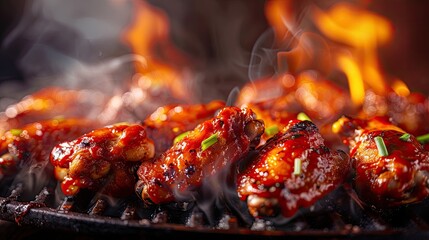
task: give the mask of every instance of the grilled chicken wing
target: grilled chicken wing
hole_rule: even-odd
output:
[[[239,106],[246,106],[252,109],[265,123],[266,131],[262,137],[261,145],[262,144],[280,130],[287,125],[289,121],[296,118],[298,114],[302,112],[307,114],[310,118],[318,127],[320,132],[325,140],[327,146],[333,149],[343,148],[341,141],[337,135],[332,133],[330,124],[343,114],[352,111],[350,98],[345,91],[338,86],[328,80],[317,78],[312,73],[304,72],[295,77],[289,74],[281,75],[275,78],[263,79],[251,84],[244,86],[239,96],[236,104]]]
[[[155,145],[156,155],[158,155],[164,152],[173,145],[173,141],[177,136],[195,128],[199,124],[213,117],[216,111],[224,107],[225,103],[222,101],[213,101],[206,104],[184,105],[169,105],[160,107],[145,120],[144,123],[149,138],[156,139]]]
[[[83,118],[81,117],[96,119],[97,113],[99,113],[103,107],[105,102],[105,96],[98,92],[87,90],[70,90],[57,87],[47,87],[23,98],[21,101],[6,108],[5,111],[0,113],[0,134],[1,134],[12,128],[19,128],[27,124],[43,120],[48,120],[60,116],[64,118]],[[85,112],[81,110],[85,108]]]
[[[391,118],[392,123],[403,129],[405,131],[416,136],[428,133],[429,131],[429,108],[429,99],[420,93],[412,93],[406,96],[401,96],[392,91],[383,96],[378,95],[369,90],[366,94],[364,103],[359,117],[367,119],[377,116],[387,116]]]
[[[55,176],[61,183],[61,187],[64,194],[70,196],[76,195],[80,189],[88,189],[91,191],[99,191],[99,193],[115,197],[127,196],[134,192],[134,187],[136,180],[135,172],[141,161],[148,160],[154,156],[154,146],[152,140],[147,138],[145,130],[143,126],[136,124],[128,125],[130,124],[120,123],[122,124],[112,125],[97,129],[83,135],[72,141],[58,144],[52,151],[50,160],[54,167]]]
[[[215,117],[200,124],[184,138],[180,141],[176,143],[167,151],[158,158],[153,161],[143,162],[138,170],[139,182],[136,186],[136,191],[141,193],[141,197],[144,201],[159,204],[174,201],[186,201],[191,199],[193,194],[203,183],[203,181],[224,171],[230,171],[229,167],[242,157],[253,147],[259,144],[260,137],[264,130],[263,123],[257,119],[254,113],[249,108],[225,107]]]
[[[282,110],[275,111],[271,109],[271,101],[262,101],[264,102],[246,104],[242,106],[250,108],[260,119],[264,121],[265,129],[264,133],[261,137],[260,145],[263,145],[269,139],[288,125],[289,121],[296,119],[298,114],[297,113],[293,113],[286,111],[280,111]]]
[[[337,118],[351,107],[347,104],[350,98],[345,91],[328,80],[315,78],[312,74],[305,72],[296,77],[286,74],[273,79],[263,79],[244,86],[237,99],[236,105],[241,106],[249,104],[258,104],[261,109],[270,112],[270,115],[274,116],[280,112],[297,113],[302,112],[306,112],[312,120],[318,123],[325,123]]]
[[[71,140],[85,133],[90,131],[96,126],[95,122],[85,119],[59,119],[47,120],[28,124],[18,129],[12,129],[8,131],[2,136],[0,138],[0,176],[7,176],[16,174],[20,169],[28,167],[44,167],[49,161],[49,156],[52,149],[58,143]]]
[[[368,203],[381,207],[390,207],[410,203],[418,202],[429,196],[429,157],[428,153],[412,134],[405,138],[403,129],[394,125],[385,117],[375,117],[369,120],[361,119],[355,119],[347,117],[341,117],[333,126],[333,131],[339,134],[344,139],[344,143],[350,147],[350,155],[355,173],[354,185],[357,193],[361,199]],[[375,140],[376,137],[381,137],[388,152],[381,154]]]
[[[349,169],[349,157],[342,151],[333,152],[324,145],[324,140],[321,136],[316,125],[309,121],[293,120],[280,132],[273,137],[264,145],[257,149],[258,152],[247,167],[239,173],[237,181],[238,187],[238,195],[243,201],[247,201],[249,211],[255,217],[272,217],[280,213],[284,216],[289,217],[293,216],[300,208],[312,206],[317,201],[339,186],[344,181]]]

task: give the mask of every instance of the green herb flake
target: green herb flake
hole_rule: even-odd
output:
[[[293,174],[296,175],[300,175],[302,171],[302,160],[299,158],[295,158],[294,163],[294,170]]]
[[[429,134],[425,134],[425,135],[418,136],[416,139],[421,143],[423,143],[421,144],[425,143],[429,142]]]
[[[386,146],[382,137],[378,136],[374,138],[374,140],[378,149],[378,152],[380,156],[388,156],[389,154],[387,150]]]
[[[20,136],[20,134],[24,131],[21,129],[10,129],[9,132],[14,136]]]
[[[174,138],[174,141],[173,141],[175,145],[178,141],[179,142],[185,138],[190,132],[191,131],[188,131],[184,132]]]
[[[407,141],[407,143],[410,139],[410,135],[411,136],[409,133],[405,133],[400,137],[398,138],[403,141]]]
[[[212,134],[211,136],[206,139],[202,141],[201,146],[202,150],[204,151],[208,148],[214,144],[218,141],[218,137],[217,134]]]
[[[266,128],[265,131],[266,134],[271,137],[272,136],[273,136],[279,132],[279,130],[278,126],[274,125],[271,126]]]
[[[303,112],[301,112],[297,115],[297,119],[302,121],[309,120],[307,121],[312,121],[310,117],[305,113]]]
[[[57,116],[56,116],[52,119],[59,121],[65,121],[65,116],[63,115],[59,115]]]

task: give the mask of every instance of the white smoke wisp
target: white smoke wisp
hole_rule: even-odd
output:
[[[121,61],[123,55],[127,55],[129,51],[120,41],[120,36],[125,27],[129,24],[132,5],[127,1],[110,0],[108,1],[84,0],[70,1],[41,0],[28,2],[24,9],[22,17],[19,23],[8,35],[3,43],[3,48],[19,49],[18,67],[29,90],[21,89],[23,94],[48,85],[54,85],[77,88],[98,87],[102,86],[108,88],[111,80],[119,76],[132,74],[131,66],[127,68],[123,66],[119,67],[108,64]],[[112,76],[114,69],[116,76]],[[85,77],[81,75],[90,75]]]

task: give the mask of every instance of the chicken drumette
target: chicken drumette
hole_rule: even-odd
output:
[[[281,214],[287,217],[294,216],[298,209],[311,206],[317,201],[339,186],[344,180],[348,172],[349,166],[349,158],[342,150],[334,152],[324,145],[324,140],[321,136],[316,125],[309,121],[292,120],[283,130],[278,133],[265,144],[257,149],[258,153],[251,160],[249,165],[239,173],[237,181],[238,187],[238,195],[243,201],[247,201],[249,211],[255,217],[271,217]]]
[[[11,129],[5,133],[0,138],[0,176],[8,176],[15,175],[19,170],[32,167],[32,169],[43,168],[49,163],[49,156],[52,149],[58,143],[71,140],[83,134],[92,130],[96,126],[95,122],[85,119],[66,119],[58,118],[56,119],[41,121],[25,125],[20,128]]]
[[[115,197],[126,197],[134,192],[134,186],[136,182],[136,176],[135,172],[141,162],[149,159],[154,156],[154,146],[152,140],[148,139],[144,127],[137,124],[129,124],[121,123],[116,125],[111,125],[91,131],[72,141],[59,144],[52,150],[51,157],[51,162],[55,168],[54,172],[56,177],[61,183],[61,187],[64,194],[70,196],[76,195],[80,189],[88,189],[94,192]]]
[[[344,142],[350,149],[350,156],[352,160],[352,165],[355,173],[354,184],[355,189],[360,198],[365,202],[380,207],[390,207],[410,203],[418,202],[429,196],[429,157],[428,153],[412,134],[407,134],[400,128],[394,125],[386,117],[375,117],[367,120],[347,117],[343,117],[333,124],[333,131],[337,133],[343,138]]]
[[[138,170],[139,182],[136,186],[136,190],[145,202],[152,202],[156,204],[168,203],[174,201],[187,201],[192,199],[198,188],[202,186],[204,181],[224,171],[229,171],[231,166],[248,153],[251,148],[259,144],[260,137],[264,130],[263,122],[257,120],[255,115],[249,108],[225,107],[215,117],[200,124],[184,138],[176,143],[168,150],[158,158],[151,161],[143,162]]]

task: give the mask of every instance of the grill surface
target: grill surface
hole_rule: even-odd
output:
[[[323,200],[316,206],[302,213],[294,219],[273,219],[269,221],[250,221],[236,212],[225,210],[217,210],[215,216],[209,221],[203,211],[195,204],[186,205],[146,206],[136,197],[114,201],[110,199],[84,192],[74,198],[61,197],[56,188],[56,183],[51,183],[41,189],[34,197],[27,193],[23,184],[13,184],[1,183],[0,218],[24,226],[32,226],[43,229],[49,229],[101,235],[110,234],[118,234],[135,235],[148,237],[167,236],[201,237],[212,239],[223,237],[236,237],[244,239],[273,238],[293,238],[366,239],[390,239],[429,238],[429,202],[425,202],[415,205],[387,211],[380,211],[358,205],[353,199],[352,195],[346,186],[339,189]]]

